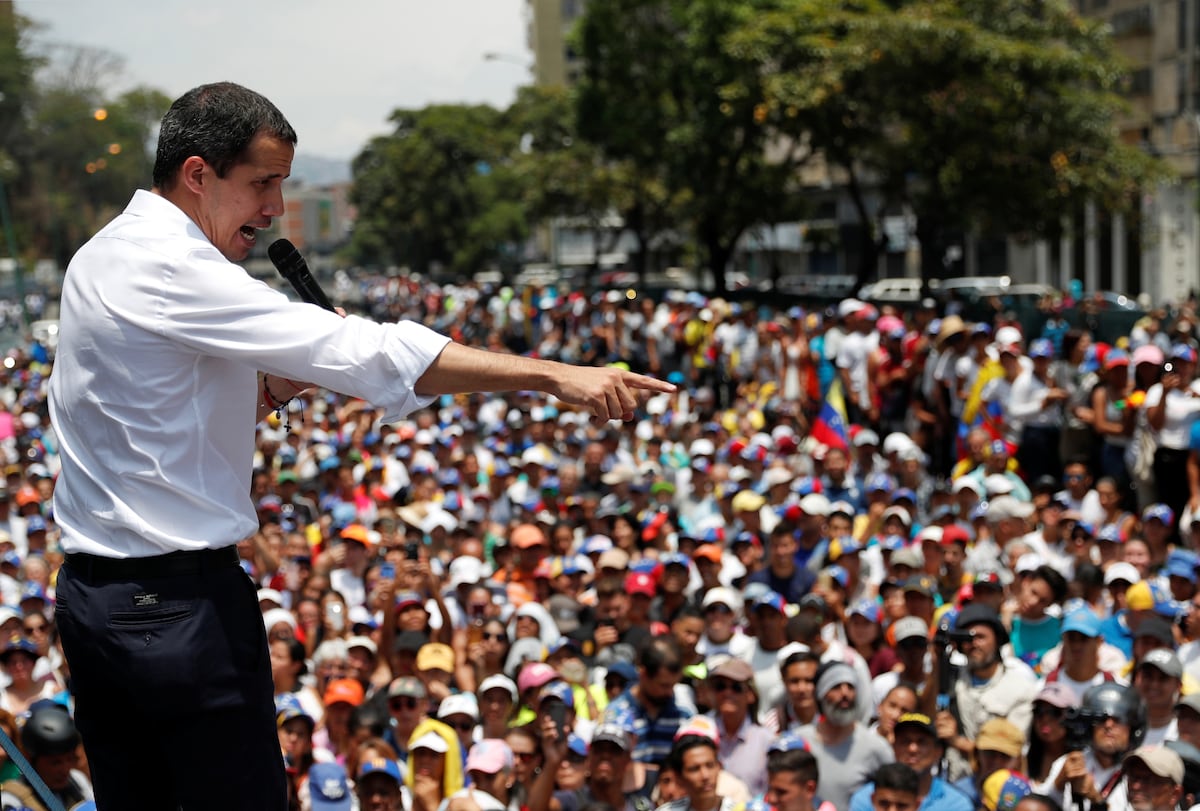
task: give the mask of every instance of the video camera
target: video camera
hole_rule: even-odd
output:
[[[1068,707],[1064,713],[1063,724],[1066,731],[1065,746],[1067,752],[1080,751],[1088,747],[1092,744],[1094,728],[1108,717],[1106,713],[1079,707]]]

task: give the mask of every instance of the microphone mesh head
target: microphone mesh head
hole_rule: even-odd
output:
[[[296,251],[294,245],[287,239],[281,238],[272,243],[268,248],[268,255],[272,262],[277,263],[284,259]]]

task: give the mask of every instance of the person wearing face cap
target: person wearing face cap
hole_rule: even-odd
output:
[[[1124,781],[1128,807],[1134,811],[1166,811],[1179,808],[1184,792],[1185,766],[1178,752],[1164,746],[1143,745],[1126,756],[1124,760]]]
[[[1004,717],[1019,729],[1028,728],[1032,717],[1033,702],[1038,690],[1038,684],[1030,669],[1018,660],[1004,657],[1001,652],[1008,641],[1008,634],[997,612],[987,605],[972,603],[963,608],[955,621],[954,630],[968,633],[971,640],[959,646],[968,663],[960,670],[950,692],[952,711],[940,710],[935,716],[939,737],[947,742],[947,756],[950,763],[950,780],[956,781],[970,772],[969,763],[974,754],[976,740],[983,725],[993,718]],[[927,714],[935,712],[937,695],[937,668],[933,668],[922,696],[922,708]]]
[[[1032,370],[1022,373],[1012,385],[1008,410],[1011,417],[1022,426],[1020,444],[1017,455],[1021,469],[1033,480],[1044,474],[1055,474],[1062,469],[1059,457],[1060,438],[1064,421],[1063,406],[1070,394],[1056,384],[1052,370],[1054,351],[1052,344],[1047,339],[1037,339],[1030,343],[1028,354],[1033,362]]]
[[[1200,399],[1193,397],[1191,387],[1196,370],[1197,351],[1192,345],[1180,343],[1171,347],[1161,380],[1147,389],[1144,406],[1148,426],[1155,432],[1157,444],[1153,459],[1153,475],[1159,501],[1169,506],[1178,517],[1190,499],[1188,471],[1189,448],[1192,428],[1200,416]],[[1173,539],[1178,540],[1178,533],[1173,533]]]
[[[816,692],[820,713],[814,722],[802,726],[795,732],[808,742],[818,763],[821,776],[821,797],[838,808],[847,808],[852,794],[867,783],[878,767],[895,760],[893,751],[884,738],[878,735],[857,719],[858,677],[853,667],[840,661],[824,666],[817,674]]]

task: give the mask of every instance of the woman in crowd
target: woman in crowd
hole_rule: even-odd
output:
[[[1102,382],[1093,389],[1090,402],[1092,426],[1101,439],[1099,458],[1099,469],[1102,476],[1110,477],[1118,482],[1118,490],[1123,494],[1127,491],[1128,476],[1125,460],[1125,455],[1133,430],[1137,409],[1128,406],[1127,399],[1132,392],[1133,381],[1129,373],[1130,359],[1128,353],[1118,349],[1111,349],[1102,363]]]
[[[41,699],[52,699],[58,691],[57,685],[52,681],[36,681],[33,676],[35,666],[39,658],[36,643],[20,635],[13,635],[0,653],[0,668],[10,679],[10,684],[0,692],[0,709],[11,713],[19,719],[27,717],[32,704]]]
[[[319,723],[323,716],[323,706],[320,697],[313,688],[302,683],[301,678],[306,670],[304,645],[295,639],[279,639],[269,642],[269,653],[276,696],[286,695],[293,696],[308,716]]]
[[[504,738],[515,716],[517,693],[517,686],[506,676],[497,673],[481,682],[478,692],[478,699],[480,714],[480,722],[482,738]]]
[[[499,619],[493,618],[485,621],[479,636],[479,641],[468,644],[467,655],[474,671],[476,684],[482,684],[487,679],[504,673],[511,646],[511,641],[505,623]]]
[[[1066,753],[1066,732],[1063,721],[1066,709],[1078,705],[1078,700],[1072,690],[1064,684],[1053,682],[1044,687],[1035,698],[1032,722],[1026,738],[1029,743],[1026,757],[1028,777],[1036,785],[1044,784],[1048,778],[1051,766],[1060,756]]]
[[[898,660],[894,649],[886,644],[885,636],[880,621],[881,611],[876,601],[860,601],[850,610],[845,627],[848,642],[867,662],[872,678],[893,669]]]
[[[405,776],[405,785],[411,796],[411,811],[437,811],[442,802],[463,787],[463,762],[458,738],[454,730],[441,722],[431,719],[418,724],[408,742],[408,766]]]
[[[918,695],[914,686],[906,683],[896,685],[886,693],[878,708],[876,722],[873,727],[877,733],[890,743],[894,743],[894,730],[896,721],[904,714],[918,711]]]

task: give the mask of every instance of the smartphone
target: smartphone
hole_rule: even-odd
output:
[[[567,736],[566,723],[567,707],[563,702],[556,700],[551,700],[547,709],[547,715],[552,719],[555,724],[558,736],[565,741]]]
[[[416,541],[410,541],[405,544],[405,558],[411,560],[418,560],[419,558],[420,543]]]
[[[1169,361],[1164,364],[1163,369],[1163,374],[1170,374],[1174,372],[1174,364]]]
[[[396,571],[395,565],[389,562],[384,562],[380,568],[380,576],[383,580],[390,581],[395,579]]]
[[[337,602],[329,602],[325,608],[325,617],[330,627],[334,632],[341,633],[345,628],[345,619],[343,613],[343,608],[341,604]]]

